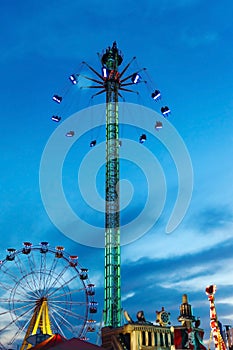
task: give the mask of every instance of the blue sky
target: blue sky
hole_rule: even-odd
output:
[[[3,1],[0,6],[1,28],[2,28],[0,65],[1,75],[1,126],[0,131],[1,163],[1,211],[0,218],[2,239],[0,245],[1,258],[5,258],[5,249],[10,247],[21,248],[22,242],[28,240],[36,244],[47,239],[52,247],[62,243],[71,254],[78,254],[82,264],[90,269],[90,278],[97,287],[97,294],[101,309],[103,301],[103,275],[104,249],[86,247],[71,240],[61,233],[49,219],[42,202],[39,184],[39,170],[42,153],[49,138],[57,126],[49,118],[59,110],[51,98],[55,92],[63,94],[69,87],[69,95],[64,105],[63,114],[65,119],[75,112],[89,106],[91,92],[72,87],[67,79],[69,75],[80,70],[80,63],[84,60],[100,71],[101,66],[97,54],[116,41],[124,54],[123,67],[133,56],[137,56],[137,67],[146,67],[151,85],[163,92],[163,103],[168,104],[172,111],[169,121],[181,136],[190,154],[194,175],[194,183],[192,199],[187,213],[179,227],[168,236],[164,231],[172,210],[177,192],[177,173],[168,152],[151,135],[144,146],[158,157],[167,180],[167,195],[165,207],[158,221],[148,233],[134,242],[122,248],[122,294],[123,306],[135,318],[136,311],[143,309],[148,320],[155,321],[155,311],[164,306],[171,314],[173,325],[177,323],[182,294],[187,292],[195,314],[201,317],[207,340],[209,336],[209,311],[205,288],[208,284],[216,283],[218,288],[216,296],[219,319],[225,324],[231,324],[233,316],[232,279],[233,218],[232,159],[233,140],[232,136],[233,82],[232,19],[233,5],[230,0],[219,2],[192,0],[180,0],[146,1],[139,3],[132,1],[89,1],[13,1]],[[77,184],[77,170],[85,153],[90,151],[87,141],[93,136],[103,138],[104,132],[95,130],[72,146],[64,167],[64,188],[68,199],[77,213],[82,202]],[[159,106],[148,97],[151,92],[141,85],[139,98],[127,94],[123,95],[127,102],[134,102],[159,111]],[[143,208],[144,194],[135,192],[135,197],[126,214],[133,218]],[[133,165],[127,173],[122,160],[122,178],[129,178],[136,182],[142,176],[139,169],[136,177]],[[129,139],[136,140],[141,131],[126,128],[122,131]],[[98,191],[103,194],[102,180],[104,172],[103,168],[98,175]],[[104,95],[92,100],[92,105],[104,102]],[[91,220],[95,220],[95,212],[91,211]],[[93,76],[86,68],[83,73]],[[97,317],[99,322],[102,316],[100,311]],[[69,106],[69,97],[74,104]],[[81,148],[76,161],[77,150]]]

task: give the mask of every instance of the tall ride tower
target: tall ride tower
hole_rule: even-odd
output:
[[[102,58],[103,71],[106,69],[106,79],[105,83],[106,95],[106,170],[105,193],[105,269],[105,285],[104,308],[104,322],[105,326],[109,326],[116,327],[120,326],[121,314],[121,302],[120,279],[120,230],[119,197],[119,137],[118,114],[118,92],[120,81],[120,76],[118,69],[123,60],[115,42],[111,48],[107,49]]]
[[[120,214],[119,191],[119,145],[120,147],[119,134],[118,105],[118,96],[122,97],[120,90],[131,92],[136,92],[125,87],[140,82],[141,78],[138,73],[144,68],[123,78],[123,76],[135,58],[135,57],[127,64],[120,73],[118,69],[123,60],[122,54],[118,48],[115,41],[112,46],[107,48],[101,56],[102,75],[84,61],[83,63],[100,79],[95,79],[83,75],[81,76],[98,84],[86,87],[101,89],[94,96],[104,93],[106,94],[106,169],[105,192],[105,285],[104,308],[104,325],[115,328],[120,326],[121,322],[121,308],[120,273]],[[70,80],[76,85],[76,76],[81,74],[71,75]]]

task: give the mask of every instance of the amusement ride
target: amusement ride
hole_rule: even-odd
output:
[[[0,298],[0,345],[5,346],[14,345],[21,346],[20,350],[28,349],[57,333],[67,339],[74,337],[85,340],[87,333],[95,331],[95,321],[92,316],[97,313],[97,305],[94,286],[88,279],[88,269],[80,265],[78,256],[69,255],[63,246],[50,247],[47,241],[34,246],[31,242],[24,242],[22,248],[17,250],[12,248],[7,249],[7,255],[0,263],[0,287],[3,292]],[[135,57],[120,71],[123,60],[123,56],[115,41],[112,46],[107,48],[99,57],[101,64],[101,73],[85,62],[82,63],[96,76],[94,78],[78,73],[72,74],[69,78],[71,84],[77,85],[80,78],[91,81],[91,85],[85,87],[98,90],[92,97],[103,94],[106,96],[106,150],[105,203],[105,261],[103,325],[102,329],[107,329],[105,340],[106,347],[113,346],[108,344],[110,332],[116,344],[116,348],[127,349],[128,336],[122,327],[121,285],[120,219],[119,164],[119,147],[121,143],[119,135],[119,115],[118,102],[119,98],[124,99],[122,92],[136,92],[130,88],[139,83],[146,83],[142,76],[146,69],[138,69],[132,73],[128,73],[131,64],[135,61]],[[128,323],[125,329],[132,329],[131,349],[137,349],[139,339],[147,345],[164,344],[171,346],[173,336],[170,329],[166,328],[170,323],[170,314],[163,309],[157,313],[157,321],[160,325],[155,327],[152,323],[147,322],[142,311],[137,314],[138,321],[134,322],[126,312]],[[201,345],[203,334],[199,332],[199,326],[198,322],[193,326],[196,321],[185,296],[183,303],[179,321],[183,324],[176,332],[184,332],[197,335]],[[216,350],[227,350],[218,328],[214,300],[215,287],[210,286],[205,289],[210,302],[212,332],[214,337]],[[157,101],[161,100],[161,92],[153,88],[150,92],[152,100]],[[167,118],[171,112],[169,106],[162,106],[160,110],[163,116]],[[56,94],[52,97],[56,103],[61,104],[64,97]],[[62,115],[56,114],[51,117],[53,122],[58,123],[62,120]],[[154,129],[158,130],[163,128],[163,122],[155,121]],[[68,130],[64,137],[74,137],[75,130]],[[144,132],[139,139],[140,144],[146,142],[147,136]],[[198,348],[187,341],[187,348],[194,349]],[[95,147],[97,140],[92,140],[89,147]],[[117,333],[117,338],[112,332],[116,329],[124,333]],[[121,340],[122,348],[117,345]]]
[[[105,283],[104,306],[104,325],[110,327],[119,327],[122,322],[121,291],[120,252],[120,199],[119,182],[120,178],[119,165],[119,148],[121,144],[119,133],[119,112],[118,103],[120,97],[124,102],[123,92],[132,92],[138,94],[138,92],[130,88],[140,83],[144,83],[148,84],[142,75],[146,68],[138,69],[135,71],[128,73],[129,69],[136,58],[135,56],[120,72],[119,68],[123,61],[123,54],[118,48],[115,41],[112,46],[103,51],[102,55],[99,55],[101,66],[101,74],[86,62],[82,62],[82,65],[88,68],[97,77],[93,78],[79,73],[72,74],[69,78],[70,82],[74,85],[78,84],[80,79],[84,79],[91,81],[91,85],[84,87],[98,90],[92,97],[93,98],[104,93],[106,97],[106,108],[105,112],[106,122],[106,149],[105,194]],[[150,94],[152,100],[157,101],[161,100],[161,94],[160,90],[151,88]],[[169,106],[162,106],[160,110],[163,117],[167,118],[171,112]],[[63,101],[63,96],[55,94],[52,99],[59,104]],[[162,129],[163,125],[162,121],[156,121],[154,126],[156,130]],[[55,122],[60,122],[62,118],[60,115],[53,115],[51,119]],[[139,142],[143,143],[148,139],[144,132],[139,138]],[[75,133],[74,129],[66,132],[66,137],[73,137]],[[94,147],[98,140],[92,140],[89,147]]]
[[[120,178],[119,167],[119,146],[121,146],[119,134],[119,125],[118,104],[119,98],[124,99],[121,92],[136,92],[128,87],[141,83],[146,82],[141,75],[145,68],[139,69],[131,73],[127,74],[129,68],[136,58],[135,56],[120,72],[119,69],[123,61],[123,54],[118,48],[115,41],[112,46],[107,48],[100,56],[101,66],[101,74],[87,63],[82,63],[97,76],[94,78],[80,74],[72,74],[69,79],[73,84],[77,84],[80,77],[88,80],[95,84],[86,87],[99,90],[92,97],[102,94],[106,95],[106,166],[105,189],[105,283],[104,306],[104,325],[113,328],[120,326],[122,318],[121,295],[120,248],[120,199],[119,182]],[[156,101],[161,98],[161,92],[156,88],[151,94],[151,98]],[[170,112],[169,106],[161,107],[161,112],[164,117],[168,116]],[[140,144],[146,141],[146,134],[142,134],[139,139]],[[155,128],[162,128],[162,123],[157,121]],[[56,102],[60,103],[61,97],[55,95]],[[96,140],[93,140],[90,145],[93,148],[96,144]],[[70,132],[67,136],[73,136]]]
[[[13,344],[20,339],[22,340],[21,350],[31,348],[30,341],[34,335],[43,339],[57,331],[66,338],[73,336],[84,339],[87,331],[92,331],[94,322],[90,314],[97,313],[97,303],[94,299],[94,285],[89,282],[86,269],[81,267],[77,256],[69,256],[61,245],[52,249],[47,242],[43,242],[38,246],[34,246],[29,242],[24,242],[23,248],[18,250],[9,247],[6,257],[1,261],[0,270],[0,286],[4,293],[0,300],[2,307],[0,314],[0,342],[4,344],[4,338],[9,339],[8,343]],[[97,77],[93,78],[79,73],[72,74],[69,78],[71,85],[77,85],[80,77],[88,80],[96,84],[87,87],[99,90],[92,97],[102,94],[106,94],[106,167],[105,190],[105,271],[104,318],[104,326],[117,327],[121,325],[122,316],[121,297],[120,248],[120,210],[119,187],[119,150],[120,142],[119,135],[118,102],[119,97],[123,99],[122,92],[136,92],[128,87],[145,81],[140,74],[147,69],[138,69],[132,73],[126,74],[135,57],[119,72],[119,68],[123,61],[123,56],[115,41],[112,46],[107,48],[100,57],[102,69],[100,73],[85,62],[82,63]],[[157,88],[151,91],[151,98],[155,101],[161,100],[161,93]],[[169,116],[170,110],[167,106],[161,106],[161,112],[164,117]],[[55,94],[52,99],[59,104],[63,102],[63,96]],[[63,118],[59,115],[53,115],[51,119],[58,124]],[[144,143],[147,139],[146,134],[141,134],[139,143]],[[161,121],[157,121],[154,128],[158,130],[163,126]],[[73,137],[75,132],[71,130],[66,133],[65,137]],[[90,147],[96,146],[96,140],[92,140]]]
[[[68,254],[63,246],[50,247],[48,242],[42,242],[38,245],[34,245],[30,242],[24,242],[22,248],[17,250],[13,248],[7,249],[6,257],[0,263],[0,286],[2,293],[0,300],[1,309],[0,312],[0,343],[3,346],[15,345],[20,346],[20,350],[25,350],[57,333],[66,338],[70,338],[74,336],[80,338],[85,338],[87,333],[95,331],[93,317],[97,310],[97,303],[94,298],[95,294],[94,284],[89,281],[87,268],[81,266],[78,256]]]

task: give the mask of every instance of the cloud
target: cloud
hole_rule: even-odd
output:
[[[131,293],[128,293],[124,295],[122,295],[121,300],[123,302],[133,297],[135,294],[134,292],[129,292]]]
[[[180,257],[189,254],[196,254],[205,251],[231,239],[232,235],[233,223],[227,221],[222,224],[220,219],[220,223],[215,227],[211,221],[212,228],[208,225],[209,230],[198,230],[193,228],[192,226],[179,229],[167,236],[161,226],[155,226],[151,232],[130,245],[124,247],[123,250],[122,261],[138,261],[145,256],[152,259],[158,259],[176,257]],[[205,224],[206,226],[208,223],[208,219]],[[221,227],[217,227],[221,224]]]
[[[205,289],[208,284],[217,284],[219,291],[219,300],[223,299],[228,304],[231,299],[231,288],[233,275],[231,266],[233,262],[232,253],[232,240],[229,241],[210,249],[192,254],[168,258],[156,258],[152,259],[148,258],[142,258],[136,263],[127,261],[122,267],[122,292],[129,294],[134,291],[134,295],[126,301],[130,309],[131,305],[141,305],[141,303],[151,304],[160,305],[165,304],[172,308],[175,299],[180,300],[183,293],[188,293],[191,297],[197,307],[202,308],[209,304],[205,295]]]
[[[193,225],[197,227],[200,232],[209,232],[216,229],[222,229],[224,230],[227,226],[228,224],[233,222],[233,214],[232,209],[228,206],[224,205],[220,205],[217,207],[210,207],[204,208],[198,213],[193,217]]]
[[[126,260],[122,266],[122,293],[128,295],[134,293],[131,298],[124,300],[124,306],[130,314],[134,315],[135,311],[141,309],[145,311],[146,318],[154,323],[155,317],[155,311],[164,306],[166,310],[171,312],[172,324],[177,324],[177,317],[179,314],[179,305],[181,301],[182,294],[187,293],[189,298],[189,302],[195,307],[194,316],[201,316],[202,325],[205,329],[209,330],[209,305],[205,290],[206,286],[210,284],[217,284],[217,304],[220,320],[225,316],[224,320],[230,323],[230,315],[233,302],[231,297],[232,293],[232,282],[233,275],[231,266],[233,262],[232,253],[232,238],[228,240],[208,249],[191,254],[189,253],[174,257],[157,257],[151,258],[145,257],[136,261],[138,262]],[[230,311],[226,313],[226,308]],[[156,251],[156,244],[154,248]]]

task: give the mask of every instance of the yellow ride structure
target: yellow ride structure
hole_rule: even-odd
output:
[[[20,350],[23,350],[30,349],[32,346],[31,342],[27,342],[33,339],[36,344],[44,340],[52,335],[53,335],[51,328],[47,299],[47,298],[42,297],[44,298],[39,299],[36,306],[32,317],[28,328],[26,333],[21,347]]]

